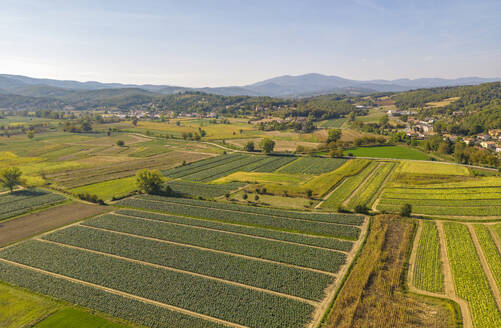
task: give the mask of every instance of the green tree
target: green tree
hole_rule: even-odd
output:
[[[254,142],[252,141],[248,141],[244,147],[244,150],[248,152],[254,152],[255,148]]]
[[[90,121],[88,120],[84,120],[81,124],[81,130],[84,132],[88,132],[92,131],[92,126]]]
[[[132,120],[132,124],[135,126],[137,126],[138,121],[139,121],[137,117],[134,117]]]
[[[123,140],[119,140],[116,142],[117,146],[122,147],[126,144],[125,143]]]
[[[342,131],[339,129],[330,129],[329,131],[328,129],[328,134],[327,143],[334,142],[338,141],[341,137],[342,135]]]
[[[275,142],[272,140],[268,138],[266,138],[261,141],[261,149],[267,154],[272,153],[274,149],[275,145]]]
[[[148,194],[156,194],[160,192],[162,188],[162,184],[163,182],[161,173],[157,170],[152,171],[147,169],[141,169],[136,174],[136,184],[139,190],[143,191]]]
[[[9,167],[0,171],[0,184],[6,188],[7,188],[12,192],[14,188],[22,183],[22,179],[21,178],[22,174],[21,170],[17,167]]]
[[[381,126],[386,127],[389,123],[389,119],[388,115],[385,115],[383,116],[379,119],[379,123]]]
[[[410,217],[412,212],[412,205],[407,203],[407,204],[402,205],[400,212],[400,215],[406,217]]]
[[[34,135],[34,131],[32,130],[31,130],[27,132],[27,136],[29,139],[33,139],[35,134]]]

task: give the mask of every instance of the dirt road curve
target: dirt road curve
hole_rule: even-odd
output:
[[[0,246],[3,246],[59,227],[65,225],[78,221],[82,219],[112,210],[109,207],[79,203],[71,203],[54,207],[4,222],[0,224]]]

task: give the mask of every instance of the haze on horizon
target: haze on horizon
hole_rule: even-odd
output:
[[[234,1],[230,0],[200,1],[63,1],[5,0],[0,3],[0,73],[59,79],[146,84],[167,84],[193,87],[243,85],[285,74],[297,75],[314,72],[361,80],[432,77],[453,78],[468,76],[501,77],[501,44],[499,36],[501,29],[501,2],[493,0],[467,1],[379,1],[363,0],[341,1]]]

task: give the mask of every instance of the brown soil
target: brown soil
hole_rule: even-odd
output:
[[[66,204],[50,208],[11,220],[0,223],[0,247],[41,233],[96,215],[110,210],[110,208],[102,206],[79,203],[74,203]]]

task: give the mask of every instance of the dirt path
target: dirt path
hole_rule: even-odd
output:
[[[116,295],[139,301],[173,311],[178,312],[209,321],[215,322],[229,327],[242,328],[248,328],[248,327],[212,317],[174,306],[163,303],[138,296],[117,290],[81,280],[58,274],[47,271],[15,262],[0,258],[0,262],[2,262],[17,266],[22,268],[40,273],[57,278],[97,289]]]
[[[353,263],[354,258],[357,253],[360,249],[369,232],[368,230],[370,217],[366,217],[363,224],[361,228],[361,232],[360,237],[355,243],[351,251],[348,255],[346,260],[346,264],[339,270],[337,278],[332,285],[329,286],[326,290],[326,296],[317,308],[313,314],[313,319],[308,326],[310,328],[314,328],[318,327],[324,315],[328,309],[338,290],[342,287],[341,282],[346,274]]]
[[[336,187],[325,195],[322,199],[314,208],[315,209],[316,209],[320,208],[323,203],[329,198],[330,198],[332,194],[336,192],[346,181],[346,176]]]
[[[257,236],[241,233],[222,230],[215,229],[213,228],[203,227],[185,224],[173,222],[165,221],[161,221],[153,219],[146,218],[133,216],[124,214],[120,214],[113,212],[109,213],[132,218],[137,219],[142,219],[147,221],[158,222],[162,223],[169,224],[191,228],[212,231],[220,233],[224,233],[228,234],[241,236],[258,239],[295,245],[324,250],[327,251],[339,253],[343,253],[347,254],[348,252],[340,250],[336,250],[328,248],[323,247],[304,244],[288,241],[275,239],[266,237]]]
[[[275,264],[286,266],[293,268],[320,273],[331,276],[336,277],[336,274],[329,272],[311,268],[299,266],[283,262],[254,257],[241,254],[218,250],[187,244],[181,243],[138,235],[101,228],[94,227],[90,226],[84,226],[82,227],[113,233],[126,236],[138,238],[164,243],[180,246],[192,248],[200,250],[239,257],[252,260],[257,261]]]
[[[65,226],[71,223],[82,220],[89,217],[106,212],[111,210],[111,208],[103,206],[85,204],[77,202],[56,206],[0,223],[0,246],[5,245],[45,232],[61,226]]]
[[[439,234],[440,246],[440,252],[444,273],[444,289],[447,296],[458,304],[460,308],[463,322],[463,328],[473,328],[473,324],[471,312],[469,305],[466,301],[460,298],[456,295],[454,285],[452,273],[448,259],[445,235],[441,221],[436,221],[437,229]]]
[[[494,230],[490,225],[486,225],[490,233],[493,240],[497,247],[500,254],[501,254],[501,240],[499,236],[495,230],[494,232]]]
[[[35,238],[34,240],[59,246],[78,250],[91,253],[135,263],[160,269],[180,273],[215,281],[239,287],[247,289],[253,290],[286,298],[309,304],[313,306],[317,306],[318,302],[287,294],[240,283],[206,275],[184,270],[162,265],[152,263],[140,260],[124,257],[109,253],[102,252],[62,243],[38,238]]]
[[[489,266],[486,258],[474,229],[473,225],[471,223],[466,225],[468,228],[474,244],[482,266],[484,272],[489,284],[491,290],[498,307],[498,309],[501,309],[501,297],[499,289],[492,273]]]
[[[377,171],[380,167],[381,167],[382,163],[378,163],[378,164],[372,171],[360,184],[349,196],[348,198],[343,201],[342,206],[344,207],[348,205],[349,203],[353,198],[366,184],[370,179]]]

